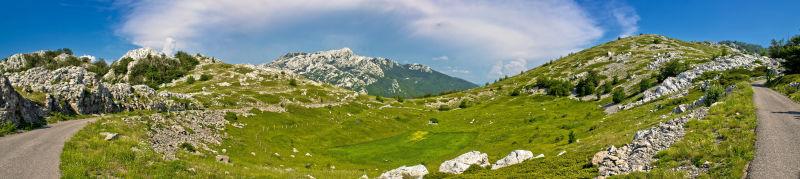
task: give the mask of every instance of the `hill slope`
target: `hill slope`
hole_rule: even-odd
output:
[[[772,64],[771,59],[744,54],[726,46],[706,43],[687,42],[654,35],[644,35],[620,39],[575,53],[490,85],[445,95],[408,100],[380,98],[309,80],[290,70],[261,66],[202,63],[167,83],[161,84],[153,93],[187,97],[175,100],[193,104],[191,110],[177,108],[169,111],[137,110],[109,115],[76,134],[65,146],[61,168],[65,177],[88,177],[219,178],[223,177],[292,178],[306,177],[339,178],[376,177],[402,166],[417,166],[427,168],[426,178],[486,178],[490,177],[577,178],[627,174],[660,177],[686,177],[706,175],[712,178],[737,177],[752,157],[754,118],[751,93],[747,80],[760,75],[759,68]],[[446,165],[448,161],[471,151],[486,153],[472,158],[497,165],[510,151],[525,150],[542,157],[495,170],[474,167],[461,174],[446,173],[468,165]],[[101,132],[118,133],[124,137],[108,141],[102,139]],[[620,162],[605,162],[615,158]]]
[[[319,52],[313,53],[290,53],[262,66],[289,70],[313,80],[329,83],[356,91],[362,91],[372,95],[391,97],[397,96],[404,97],[414,97],[451,91],[457,91],[478,86],[464,80],[446,75],[434,70],[427,66],[419,64],[400,64],[394,61],[384,58],[365,57],[356,55],[348,48]]]

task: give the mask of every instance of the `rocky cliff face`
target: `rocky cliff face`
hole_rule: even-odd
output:
[[[26,99],[16,92],[7,78],[3,76],[0,76],[0,122],[10,122],[18,126],[25,126],[30,125],[37,126],[47,124],[43,117],[44,117],[44,113],[41,108],[41,107]]]
[[[375,95],[390,96],[419,96],[427,94],[471,88],[477,86],[472,83],[437,72],[427,66],[418,64],[401,64],[385,58],[360,56],[356,55],[348,47],[343,49],[309,53],[289,53],[268,64],[261,65],[261,67],[288,70],[313,80],[332,84],[338,86]]]

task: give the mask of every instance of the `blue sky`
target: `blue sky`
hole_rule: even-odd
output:
[[[348,47],[361,55],[386,57],[405,63],[420,63],[430,65],[435,69],[479,84],[534,67],[548,60],[622,36],[643,33],[654,33],[685,40],[702,41],[737,40],[765,45],[772,39],[800,33],[800,12],[793,8],[800,7],[800,1],[764,1],[724,0],[695,1],[687,0],[659,1],[609,1],[589,0],[567,1],[424,1],[341,0],[337,1],[315,0],[240,0],[236,1],[192,0],[165,1],[161,0],[103,0],[81,1],[52,0],[48,1],[4,1],[4,10],[0,13],[0,39],[0,57],[44,49],[71,48],[78,55],[87,54],[114,61],[128,50],[144,46],[162,49],[166,45],[176,47],[165,51],[181,50],[214,56],[231,63],[265,63],[287,52],[304,51],[316,51]]]

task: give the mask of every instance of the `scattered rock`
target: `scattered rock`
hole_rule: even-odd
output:
[[[471,165],[477,165],[481,167],[486,167],[490,165],[488,160],[488,156],[486,153],[482,153],[478,151],[472,151],[461,155],[451,160],[446,161],[441,164],[439,170],[440,172],[447,173],[456,174],[460,174],[467,170]]]
[[[384,179],[422,179],[424,175],[428,175],[428,171],[427,168],[423,165],[417,165],[413,166],[409,166],[411,167],[404,166],[388,171],[380,175],[379,178]]]
[[[227,163],[225,164],[230,163],[230,158],[226,155],[216,155],[216,161],[218,162],[225,163]]]
[[[562,151],[558,153],[557,156],[560,156],[566,153],[566,151]]]
[[[101,132],[100,135],[104,136],[104,140],[108,141],[111,140],[116,139],[118,135],[117,133],[105,132]]]
[[[517,164],[529,159],[533,158],[533,154],[531,151],[523,150],[514,150],[505,157],[499,160],[494,164],[492,165],[491,169],[494,170],[505,167]]]
[[[670,147],[674,143],[681,139],[685,134],[684,126],[690,119],[701,118],[706,116],[708,108],[704,107],[697,109],[690,113],[681,117],[664,122],[648,129],[637,131],[632,142],[623,146],[618,148],[611,146],[607,150],[596,153],[592,158],[592,164],[597,165],[600,177],[605,177],[615,175],[625,174],[638,171],[648,171],[652,168],[651,164],[654,160],[655,154]]]

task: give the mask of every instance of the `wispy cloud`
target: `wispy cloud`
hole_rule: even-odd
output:
[[[173,1],[146,0],[124,4],[132,9],[117,32],[135,44],[141,46],[156,47],[174,44],[175,49],[202,50],[215,45],[210,43],[231,40],[245,41],[249,39],[234,39],[241,34],[264,33],[276,27],[289,28],[299,21],[312,21],[316,18],[347,12],[356,11],[384,21],[391,21],[406,38],[423,39],[434,44],[421,44],[419,48],[443,47],[450,56],[430,57],[434,61],[447,61],[459,64],[495,64],[495,70],[482,65],[460,66],[486,74],[484,79],[517,73],[528,68],[528,64],[533,64],[583,48],[603,36],[604,31],[583,8],[573,1],[554,0],[532,1],[519,0],[501,1],[440,1],[406,0],[401,1],[385,0],[243,0],[229,1],[207,0],[177,0]],[[621,9],[620,24],[625,23],[634,33],[638,16],[630,16],[630,12]],[[391,43],[377,40],[359,43]],[[347,32],[361,34],[356,29]],[[167,39],[172,39],[175,43],[166,43]],[[258,42],[242,43],[250,45]]]
[[[445,61],[449,60],[449,57],[447,56],[438,56],[440,57],[436,57],[432,58],[432,60],[437,61]]]
[[[618,3],[613,3],[612,8],[612,14],[619,25],[621,29],[621,34],[619,35],[624,37],[634,35],[639,30],[638,21],[641,19],[633,8],[624,4]]]

